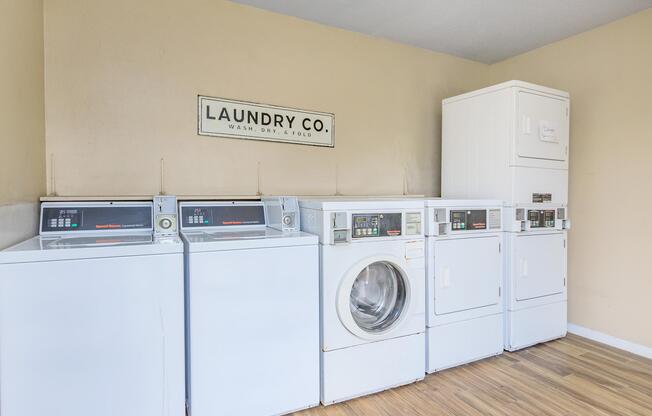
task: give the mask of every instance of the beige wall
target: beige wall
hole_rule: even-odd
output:
[[[257,190],[257,167],[260,163],[260,190],[264,193],[333,194],[338,176],[338,191],[345,194],[403,193],[405,172],[409,193],[439,194],[440,99],[483,85],[484,65],[219,0],[114,0],[48,0],[45,8],[47,161],[54,159],[55,190],[60,195],[151,194],[159,191],[159,160],[165,158],[165,192],[184,195],[225,194],[254,194]],[[196,95],[200,94],[336,113],[336,145],[335,149],[197,136]]]
[[[217,0],[193,0],[181,3],[173,0],[47,0],[45,14],[47,161],[55,160],[48,190],[63,195],[153,194],[160,190],[159,159],[165,158],[165,191],[182,195],[211,194],[254,194],[258,188],[256,170],[259,165],[262,193],[334,193],[336,189],[345,194],[402,193],[405,172],[410,193],[439,194],[441,98],[509,79],[521,79],[569,91],[572,95],[571,146],[571,207],[574,227],[570,234],[569,270],[570,322],[652,347],[652,309],[651,223],[641,211],[652,204],[649,184],[652,179],[652,139],[647,121],[652,117],[652,10],[642,13],[489,67],[463,60]],[[196,94],[204,94],[336,113],[336,145],[335,149],[201,137],[196,134]],[[37,165],[25,174],[38,176],[42,170]],[[634,218],[626,221],[616,215],[628,211]]]
[[[35,232],[34,205],[45,190],[44,138],[43,35],[43,6],[41,0],[0,0],[0,248],[17,241]],[[28,211],[28,215],[20,214]]]
[[[647,212],[652,206],[652,93],[652,9],[591,31],[516,57],[490,67],[491,82],[517,78],[571,92],[570,208],[574,226],[569,235],[569,321],[620,338],[652,347],[652,216]]]

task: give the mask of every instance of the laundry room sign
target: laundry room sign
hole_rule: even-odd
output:
[[[198,100],[198,135],[211,136],[252,140],[259,140],[300,144],[327,147],[334,147],[334,115],[329,113],[310,111],[255,103],[204,96],[199,95]]]

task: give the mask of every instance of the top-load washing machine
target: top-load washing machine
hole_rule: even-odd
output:
[[[548,204],[544,206],[532,204],[528,206],[510,207],[504,209],[505,245],[505,287],[505,349],[513,351],[538,343],[565,336],[567,331],[567,231],[569,224],[565,207]]]
[[[427,350],[426,371],[430,373],[503,353],[503,304],[502,300],[503,268],[502,200],[463,200],[429,199],[426,203],[427,303]]]
[[[179,209],[181,228],[186,254],[188,394],[189,413],[193,416],[265,416],[283,414],[319,404],[319,257],[317,237],[298,231],[298,203],[282,197],[275,205],[270,199],[270,209],[266,210],[262,201],[206,202],[180,202]],[[273,228],[267,224],[275,224],[286,231]]]
[[[3,416],[143,416],[182,415],[185,409],[183,246],[178,236],[159,237],[153,234],[155,219],[152,202],[75,202],[43,203],[40,212],[40,235],[0,252],[0,411]],[[174,208],[170,217],[161,216],[161,229],[167,235],[173,224]]]
[[[424,378],[425,354],[425,250],[423,228],[424,200],[357,198],[300,198],[301,229],[319,236],[321,252],[321,401],[325,404],[334,403],[418,380]]]

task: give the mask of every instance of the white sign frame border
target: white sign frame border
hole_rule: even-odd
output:
[[[335,114],[333,113],[316,111],[273,105],[250,101],[229,99],[198,94],[197,97],[197,135],[207,137],[217,137],[231,139],[248,140],[264,142],[270,142],[302,145],[323,148],[335,148]],[[311,142],[293,140],[273,139],[264,137],[239,135],[221,134],[206,132],[202,130],[202,99],[208,99],[219,100],[237,104],[242,103],[256,107],[271,108],[282,110],[288,110],[306,114],[317,114],[325,116],[329,116],[332,118],[331,127],[331,144],[322,144]]]

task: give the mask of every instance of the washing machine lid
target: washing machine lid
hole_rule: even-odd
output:
[[[153,238],[151,233],[131,234],[93,235],[72,235],[47,237],[43,236],[34,237],[0,252],[0,264],[30,262],[117,257],[168,254],[183,253],[183,245],[179,237]]]
[[[181,233],[182,238],[184,242],[188,247],[188,252],[202,252],[241,249],[247,249],[281,247],[308,245],[318,245],[318,236],[302,232],[285,232],[267,227],[233,230],[216,230],[212,229],[203,231],[185,231]]]

